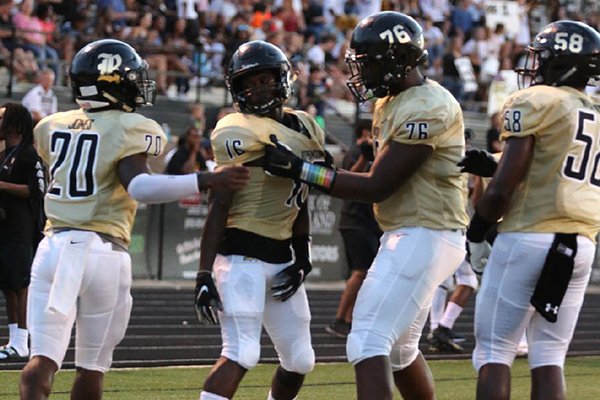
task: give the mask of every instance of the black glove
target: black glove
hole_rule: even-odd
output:
[[[270,139],[274,146],[265,146],[265,156],[263,168],[272,175],[294,179],[299,179],[304,160],[297,156],[286,146],[280,142],[274,134],[270,135]]]
[[[480,243],[484,241],[488,232],[492,228],[493,228],[496,222],[489,221],[484,218],[476,211],[471,219],[469,226],[466,232],[466,236],[467,240],[471,243]]]
[[[492,154],[484,150],[478,149],[472,149],[467,151],[463,159],[456,164],[461,168],[461,172],[466,173],[471,173],[483,177],[492,177],[496,170],[498,164]]]
[[[298,289],[312,269],[310,258],[310,235],[300,235],[292,238],[292,245],[295,255],[295,262],[278,273],[274,278],[271,287],[273,297],[278,300],[285,301],[295,294]]]
[[[218,324],[219,322],[217,311],[223,311],[223,306],[210,271],[202,270],[197,273],[195,291],[195,309],[198,319],[201,324]]]
[[[297,156],[287,147],[278,140],[275,134],[271,134],[270,139],[274,146],[265,146],[265,154],[263,167],[265,171],[273,175],[301,181],[326,192],[330,190],[335,179],[336,174],[335,170],[315,164],[307,162]]]

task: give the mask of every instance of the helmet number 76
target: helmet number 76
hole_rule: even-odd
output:
[[[392,29],[388,29],[384,31],[379,34],[380,38],[389,42],[389,44],[394,44],[396,40],[399,43],[409,43],[411,40],[410,35],[406,31],[403,25],[399,24],[393,27]]]

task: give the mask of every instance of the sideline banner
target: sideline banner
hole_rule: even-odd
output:
[[[206,192],[164,205],[140,205],[135,221],[130,249],[132,256],[132,270],[135,279],[157,279],[170,280],[195,279],[200,257],[200,239],[208,210]],[[311,225],[313,270],[307,279],[314,281],[340,280],[346,277],[347,271],[344,247],[338,228],[338,223],[342,201],[317,192],[309,194],[308,202]],[[162,239],[159,234],[162,225]]]

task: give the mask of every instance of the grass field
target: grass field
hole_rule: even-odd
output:
[[[135,399],[160,400],[198,399],[201,385],[209,369],[205,368],[185,368],[156,368],[121,370],[113,370],[106,376],[104,400],[131,400]],[[300,395],[301,400],[355,399],[354,377],[352,367],[348,364],[319,364],[307,378]],[[436,381],[436,392],[438,400],[466,400],[475,398],[476,375],[469,361],[433,361],[429,362]],[[600,398],[600,357],[567,358],[566,375],[569,399],[596,400]],[[235,398],[242,400],[265,400],[275,365],[260,365],[247,374]],[[529,399],[529,373],[525,359],[518,359],[512,370],[512,400]],[[0,373],[0,399],[18,399],[18,372],[6,371]],[[57,376],[52,399],[68,399],[70,385],[73,378],[73,371],[62,371]]]

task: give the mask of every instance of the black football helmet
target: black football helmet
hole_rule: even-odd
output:
[[[565,20],[550,23],[536,35],[531,45],[527,47],[528,52],[524,67],[514,69],[520,76],[519,86],[539,85],[584,87],[589,84],[597,85],[600,78],[600,34],[589,26],[580,22]]]
[[[154,104],[156,94],[156,83],[148,78],[148,65],[131,46],[121,41],[110,39],[103,39],[88,44],[79,51],[73,59],[70,68],[70,79],[76,100],[83,108],[95,111],[99,111],[107,109],[116,109],[128,112],[132,112],[141,106]]]
[[[291,66],[284,52],[274,45],[260,40],[243,43],[233,55],[230,61],[226,78],[226,84],[235,104],[241,112],[264,115],[281,106],[291,97],[293,81],[291,71]],[[245,78],[258,72],[268,71],[272,70],[277,81],[270,87],[244,88],[242,83]],[[259,90],[263,95],[255,96]],[[262,100],[257,100],[258,96]]]
[[[411,17],[398,12],[387,11],[377,13],[363,19],[354,30],[349,48],[346,53],[345,60],[350,69],[351,75],[347,83],[348,87],[356,98],[362,102],[374,97],[384,97],[396,90],[398,86],[405,78],[408,72],[427,61],[427,52],[424,48],[424,41],[422,29],[418,23]]]

